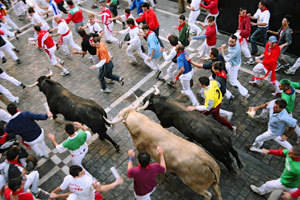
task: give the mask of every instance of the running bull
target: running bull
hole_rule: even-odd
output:
[[[227,129],[224,128],[213,119],[208,116],[206,116],[197,111],[193,111],[191,112],[186,110],[184,105],[172,100],[168,97],[160,96],[158,88],[155,88],[155,92],[149,95],[144,101],[148,106],[144,109],[153,111],[157,116],[160,121],[161,125],[165,128],[174,127],[190,139],[198,142],[210,153],[218,160],[224,164],[229,171],[234,173],[236,172],[233,167],[233,161],[230,154],[236,159],[238,167],[242,168],[243,166],[239,158],[237,151],[233,148],[231,139]]]
[[[152,121],[144,115],[138,112],[141,108],[134,107],[128,107],[124,109],[118,114],[118,118],[114,121],[107,120],[108,123],[115,124],[122,121],[130,132],[134,144],[139,152],[148,152],[155,161],[159,162],[159,158],[156,152],[156,147],[161,146],[164,150],[164,155],[168,172],[174,173],[181,178],[182,181],[194,191],[199,194],[204,196],[206,200],[211,199],[211,193],[207,191],[211,187],[215,194],[217,200],[222,200],[221,194],[219,186],[220,168],[214,159],[206,153],[206,151],[197,145],[177,136],[165,129],[160,125]]]
[[[95,133],[98,133],[101,140],[105,139],[112,143],[116,150],[119,151],[119,145],[113,141],[111,137],[106,133],[107,129],[106,125],[110,125],[103,119],[103,115],[105,118],[107,115],[105,111],[102,107],[92,100],[83,98],[75,95],[61,85],[61,84],[50,79],[52,72],[50,71],[49,75],[39,77],[37,81],[33,84],[27,87],[38,86],[39,89],[46,97],[49,108],[53,115],[53,118],[56,119],[58,114],[62,114],[66,120],[73,121],[77,121],[86,125]]]

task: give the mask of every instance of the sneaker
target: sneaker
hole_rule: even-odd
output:
[[[119,48],[122,48],[123,44],[123,41],[119,41]]]
[[[19,97],[16,97],[15,101],[12,103],[14,103],[18,104],[19,102]]]
[[[18,33],[16,31],[15,33],[14,36],[15,34],[15,39],[18,40],[19,40]]]
[[[4,57],[2,57],[2,64],[6,63],[7,61],[8,60]]]
[[[59,74],[62,76],[66,76],[70,74],[71,73],[67,70],[65,69]]]
[[[229,100],[229,105],[232,105],[234,98],[234,96],[232,95]]]
[[[114,80],[108,79],[106,81],[107,84],[114,84],[116,82],[112,81]]]
[[[131,61],[130,59],[129,63],[132,65],[137,65],[137,62],[135,61]]]
[[[233,130],[232,130],[234,135],[237,135],[237,127],[236,126],[232,126]]]
[[[120,85],[123,86],[124,84],[124,78],[122,77],[120,77],[119,80]]]
[[[36,197],[34,198],[43,199],[48,199],[50,195],[48,192],[43,190],[44,189],[38,188],[38,192],[36,193],[31,193]]]
[[[259,191],[258,187],[257,187],[254,185],[250,185],[251,190],[256,193],[260,195],[264,195]]]
[[[101,89],[101,92],[106,93],[111,93],[111,90],[107,88],[106,89],[102,90],[104,89]]]
[[[113,41],[107,40],[106,39],[106,43],[111,44],[112,42]]]
[[[22,88],[23,89],[27,88],[26,87],[26,84],[25,86],[22,82],[20,85]]]
[[[64,60],[60,59],[59,58],[59,63],[62,65],[64,65]]]
[[[231,121],[233,114],[233,112],[232,112],[227,116],[227,120],[230,121]]]
[[[276,72],[280,70],[281,69],[285,68],[285,65],[281,64],[277,65],[277,66],[275,70]]]
[[[20,59],[17,59],[16,62],[17,65],[21,64],[21,63]]]
[[[16,53],[20,53],[21,52],[17,49],[15,48],[12,50],[16,52]]]
[[[116,152],[120,152],[120,147],[117,143],[114,147],[116,150]]]
[[[245,63],[249,65],[254,65],[256,63],[252,57],[248,59]]]
[[[285,70],[284,73],[288,75],[295,75],[295,72],[289,70]]]
[[[249,84],[253,86],[257,86],[257,82],[255,81],[249,81]]]
[[[168,84],[167,85],[174,88],[176,87],[175,82],[171,81],[170,81],[166,83]]]
[[[19,30],[17,30],[16,33],[19,34],[22,32]]]
[[[158,70],[156,75],[156,79],[159,79],[161,74],[161,70]]]

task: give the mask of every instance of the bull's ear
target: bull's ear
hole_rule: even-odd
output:
[[[44,81],[51,85],[55,84],[53,83],[55,82],[50,79],[50,78],[48,78]]]

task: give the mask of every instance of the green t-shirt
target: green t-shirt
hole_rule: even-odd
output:
[[[81,130],[80,130],[74,138],[65,140],[62,145],[65,148],[72,151],[79,149],[86,141],[87,139],[87,133]]]
[[[287,149],[283,150],[283,154],[286,156],[285,163],[285,167],[283,172],[280,178],[280,181],[285,187],[290,188],[298,188],[300,184],[300,161],[296,161],[289,157],[288,154],[289,150],[285,150]]]
[[[190,41],[189,40],[189,28],[187,22],[184,27],[183,26],[179,33],[179,37],[178,38],[179,40],[185,47],[189,45]]]
[[[292,93],[290,94],[288,94],[284,92],[283,93],[282,91],[281,98],[285,100],[287,104],[286,109],[288,113],[292,113],[294,109],[295,105],[295,101],[296,95],[295,89],[299,89],[300,87],[300,83],[296,82],[289,81],[290,85],[292,89]]]

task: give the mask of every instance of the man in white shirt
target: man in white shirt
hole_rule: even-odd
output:
[[[57,5],[54,0],[46,0],[46,1],[48,4],[48,9],[47,11],[43,13],[43,15],[52,14],[54,15],[52,16],[61,16],[60,10],[59,10]],[[52,22],[52,28],[56,28],[58,25],[56,21],[55,21],[53,17]]]
[[[257,20],[257,22],[256,23],[252,22],[251,23],[252,26],[257,26],[256,30],[255,31],[251,36],[250,38],[251,48],[252,49],[251,52],[252,55],[256,55],[258,50],[257,47],[256,42],[260,35],[263,35],[263,42],[264,46],[267,40],[267,31],[269,26],[270,14],[269,10],[268,10],[266,2],[263,0],[261,0],[258,5],[258,8],[256,12],[252,17],[251,14],[248,14],[250,18],[250,19]]]
[[[74,165],[70,167],[69,171],[70,175],[67,175],[64,179],[62,184],[50,193],[50,198],[54,199],[55,198],[63,198],[69,200],[89,200],[102,199],[100,192],[107,192],[110,190],[123,183],[123,179],[121,177],[117,179],[112,183],[107,185],[101,185],[97,180],[90,176],[85,174],[85,171],[79,166]],[[57,194],[67,189],[71,192],[59,194]]]
[[[35,11],[33,7],[29,7],[28,11],[29,15],[29,19],[30,19],[32,24],[34,25],[32,26],[36,26],[36,25],[41,27],[41,30],[49,30],[50,28],[48,24],[44,19],[44,18],[37,13]]]
[[[196,21],[198,17],[200,14],[200,6],[201,0],[192,0],[191,4],[189,5],[187,5],[187,9],[191,10],[190,11],[188,23],[190,28],[191,33],[197,33],[195,34],[200,35],[201,31],[200,26],[199,28],[196,24]]]
[[[55,21],[58,25],[57,29],[57,33],[52,35],[55,36],[53,37],[60,35],[60,38],[58,44],[61,45],[62,48],[67,57],[71,55],[71,54],[69,50],[69,45],[73,50],[76,49],[77,51],[81,51],[81,48],[74,42],[72,32],[65,21],[58,16],[54,16],[54,19]]]
[[[87,28],[88,28],[90,33],[93,33],[98,34],[102,32],[103,32],[103,30],[100,25],[96,22],[95,15],[91,13],[88,14],[88,19],[89,19],[87,24]]]

